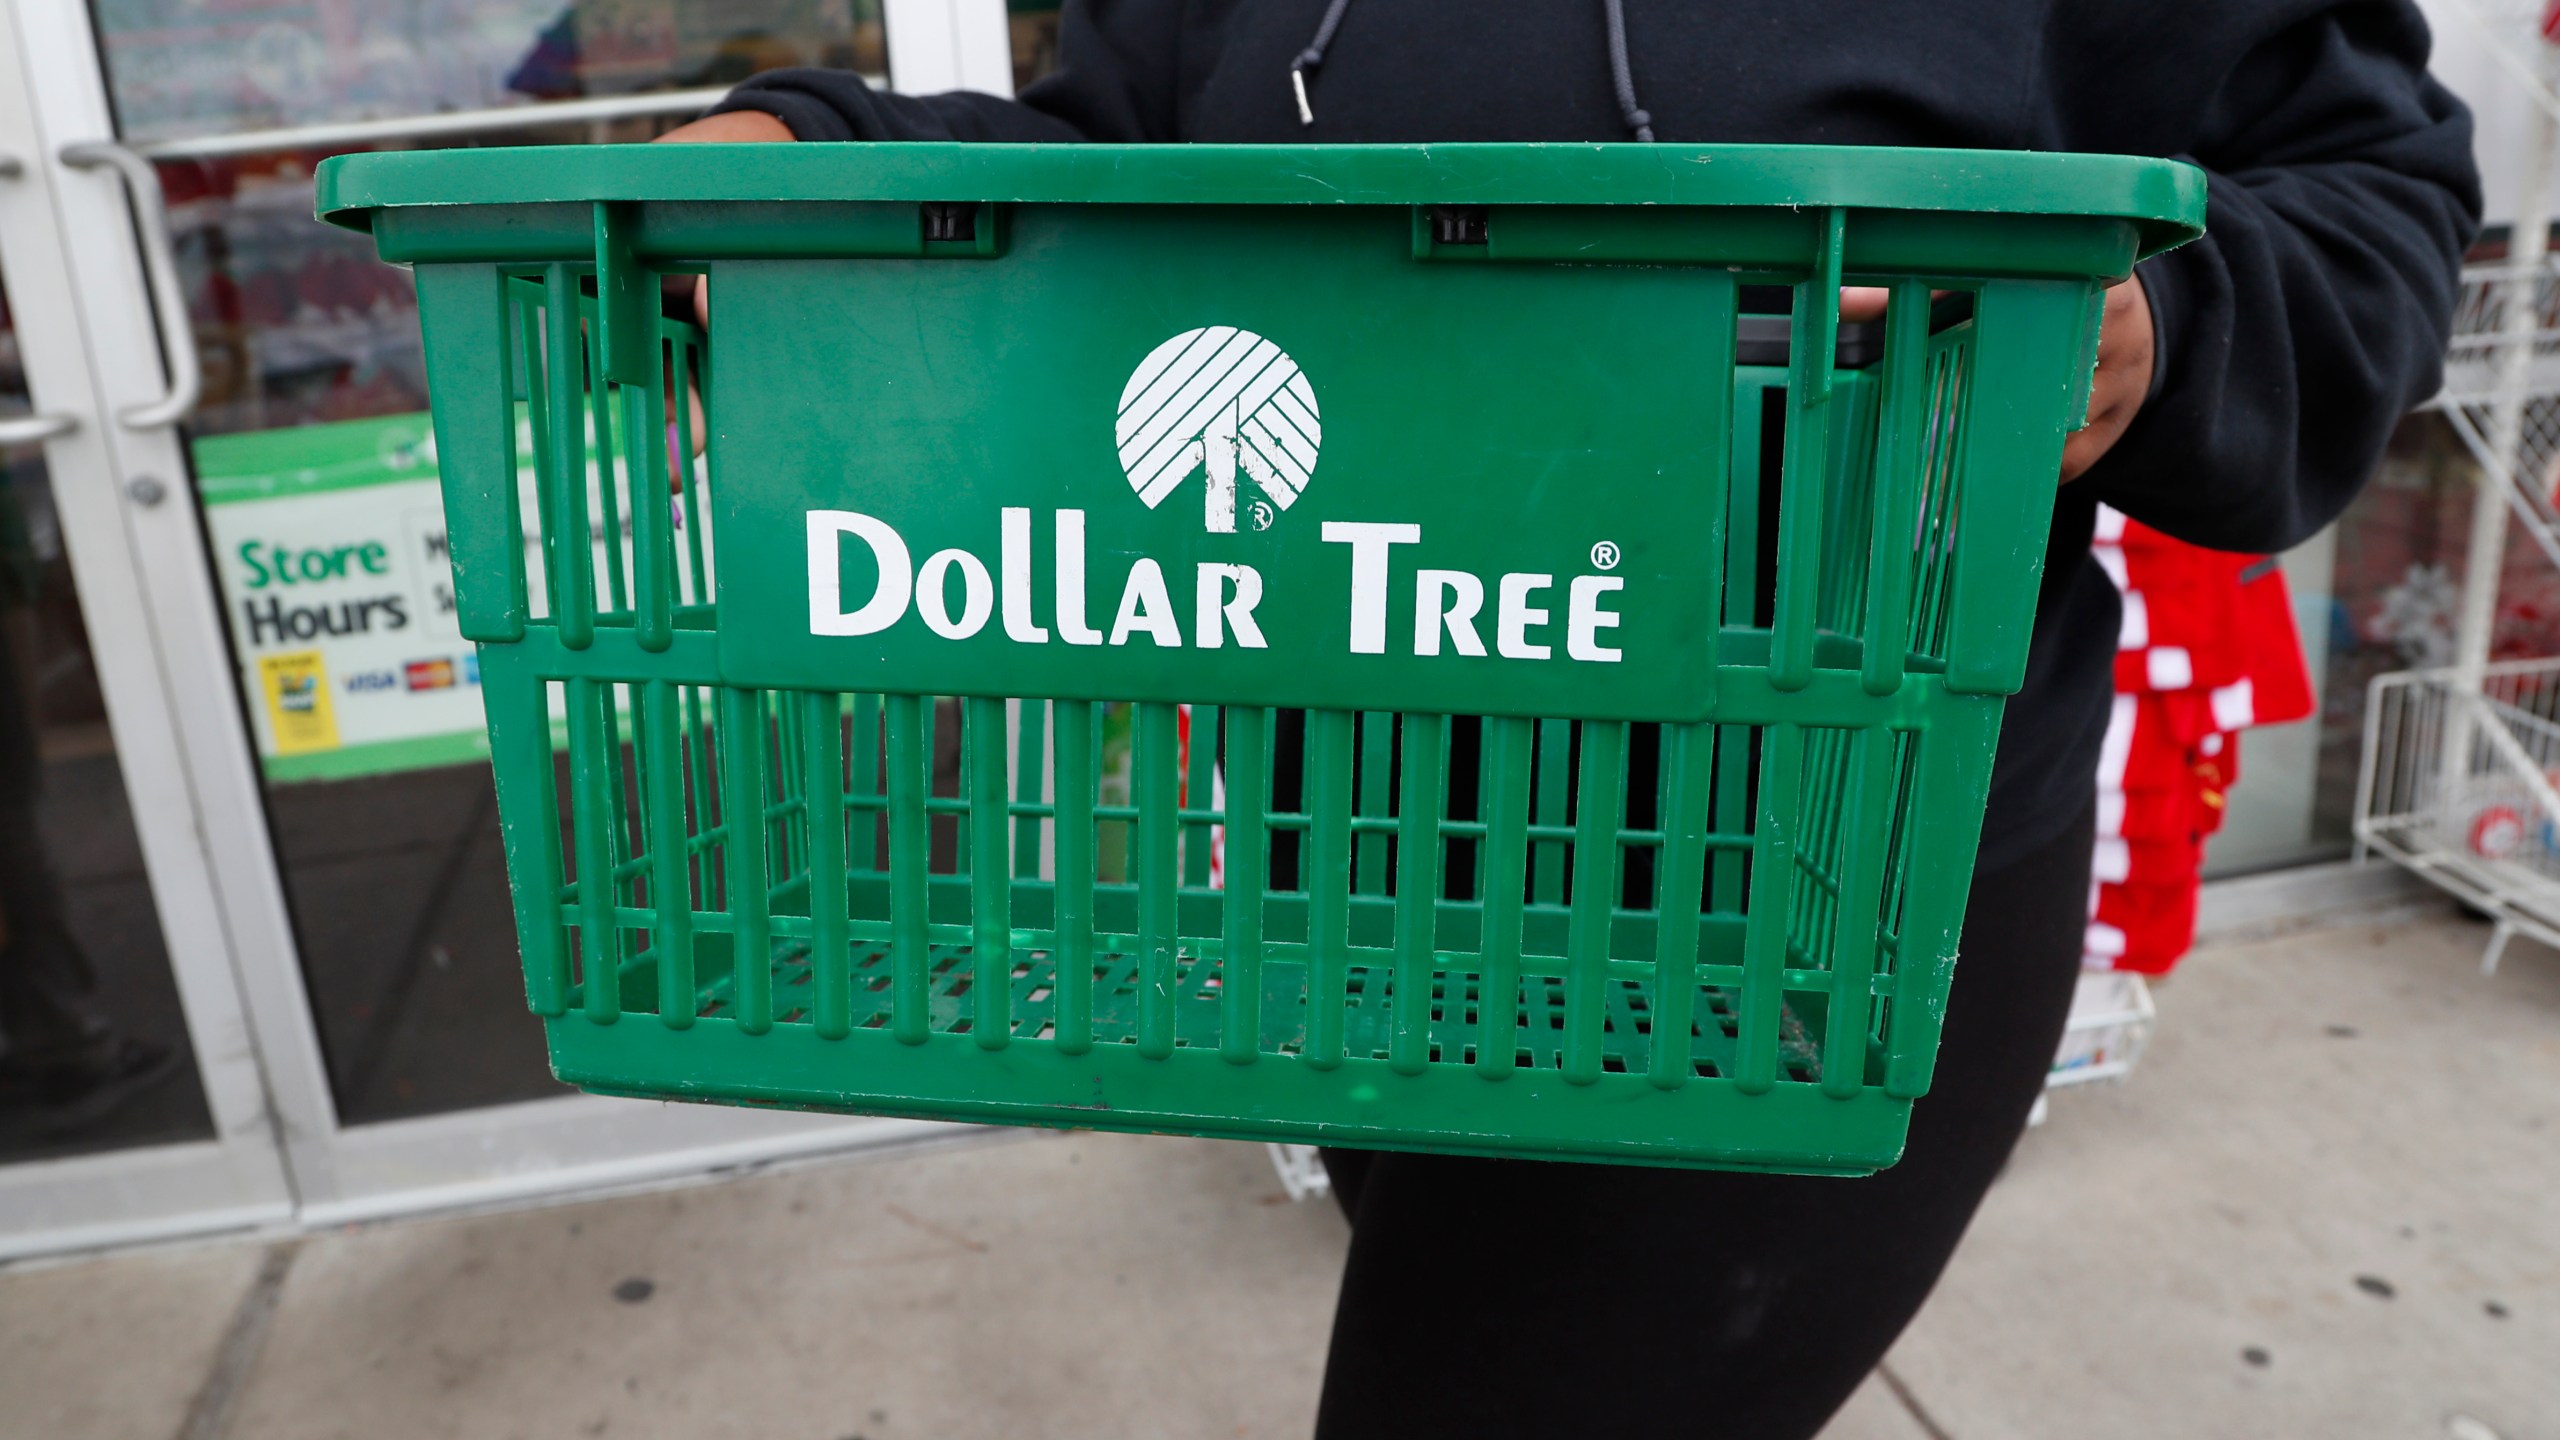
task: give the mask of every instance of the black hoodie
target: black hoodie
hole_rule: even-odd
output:
[[[1565,141],[1633,139],[1642,124],[1660,141],[1908,145],[2126,153],[2187,158],[2210,171],[2208,238],[2142,266],[2163,356],[2150,400],[2114,450],[2060,495],[2023,693],[2008,707],[1980,865],[2001,868],[2085,813],[2110,704],[2119,601],[2087,553],[2098,502],[2199,545],[2264,553],[2299,543],[2338,515],[2370,473],[2397,418],[2436,389],[2462,252],[2475,231],[2479,203],[2468,112],[2424,72],[2430,37],[2413,3],[2397,0],[1629,0],[1621,56],[1613,58],[1604,0],[1066,0],[1056,72],[1013,102],[979,94],[888,96],[843,73],[786,69],[751,79],[718,108],[771,112],[805,140],[1212,142]],[[1292,69],[1302,65],[1311,123],[1302,121]],[[1306,62],[1330,10],[1336,22],[1315,63]]]

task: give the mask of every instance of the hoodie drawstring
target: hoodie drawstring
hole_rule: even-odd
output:
[[[1649,113],[1639,105],[1633,84],[1626,40],[1622,0],[1603,0],[1610,63],[1615,94],[1625,126],[1632,138],[1640,142],[1651,143],[1655,140]]]
[[[1614,95],[1627,131],[1634,140],[1651,144],[1655,139],[1649,113],[1641,107],[1635,92],[1627,48],[1622,0],[1602,0]],[[1307,71],[1320,70],[1351,0],[1330,0],[1312,39],[1291,63],[1290,78],[1302,127],[1314,124],[1306,76]]]
[[[1290,74],[1302,125],[1312,125],[1314,119],[1306,86],[1305,71],[1322,67],[1326,52],[1334,39],[1350,0],[1331,0],[1309,45],[1293,61]]]

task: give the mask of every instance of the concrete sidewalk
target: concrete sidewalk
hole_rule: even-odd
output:
[[[1044,1134],[572,1206],[333,1232],[290,1245],[207,1247],[0,1273],[0,1436],[74,1440],[645,1436],[783,1440],[1299,1436],[1311,1420],[1344,1230],[1330,1205],[1287,1203],[1257,1146]],[[2133,1084],[2061,1095],[1995,1192],[1935,1301],[1826,1440],[2383,1436],[2560,1440],[2560,957],[2521,944],[2495,980],[2475,973],[2482,927],[2433,916],[2382,927],[2329,929],[2205,952],[2160,993],[2160,1038]],[[1697,1434],[1717,1434],[1704,1396]]]

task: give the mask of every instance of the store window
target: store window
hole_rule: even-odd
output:
[[[885,76],[887,51],[878,0],[462,0],[324,0],[286,7],[228,4],[210,0],[95,0],[93,10],[121,135],[134,144],[355,120],[393,120],[541,102],[723,87],[770,68],[814,64]]]
[[[2350,854],[2371,684],[2382,674],[2451,664],[2480,465],[2453,417],[2433,405],[2401,420],[2371,481],[2336,524],[2283,558],[2306,654],[2322,705],[2315,722],[2248,732],[2241,742],[2241,780],[2230,794],[2226,826],[2209,851],[2209,873],[2226,875],[2344,857]],[[2489,650],[2492,661],[2560,655],[2560,569],[2526,528],[2511,524],[2503,554]],[[2467,396],[2479,392],[2484,340],[2501,322],[2476,285],[2461,309],[2448,383]],[[2547,471],[2556,413],[2547,399],[2534,401],[2527,418],[2528,454]],[[2502,226],[2485,237],[2467,259],[2472,266],[2495,265],[2507,256]]]
[[[2335,851],[2349,845],[2367,690],[2374,677],[2390,671],[2446,665],[2452,660],[2464,555],[2477,485],[2478,465],[2441,415],[2429,411],[2402,423],[2379,474],[2336,529],[2329,603],[2319,796],[2313,819],[2313,835]],[[2560,651],[2560,576],[2525,536],[2511,534],[2492,658],[2509,658]]]
[[[522,1023],[516,956],[476,700],[464,685],[470,649],[432,614],[439,576],[424,549],[441,534],[441,511],[412,276],[376,260],[366,239],[312,220],[314,155],[296,152],[165,162],[159,166],[206,383],[190,432],[196,487],[263,781],[270,826],[313,1010],[341,1116],[358,1123],[556,1094],[537,1032]],[[491,137],[487,143],[588,139],[582,128]],[[674,120],[617,121],[613,138],[645,139]],[[294,705],[326,724],[292,725]]]
[[[162,160],[158,165],[206,381],[188,435],[214,570],[305,978],[341,1117],[356,1124],[556,1095],[538,1028],[527,1024],[470,648],[445,618],[441,507],[412,276],[376,260],[368,240],[313,220],[313,169],[336,146]],[[645,1],[631,4],[331,3],[268,24],[234,8],[169,0],[104,0],[97,13],[114,97],[128,140],[185,142],[242,130],[719,87],[774,66],[821,63],[886,79],[878,0]],[[697,103],[675,103],[657,113],[547,124],[529,107],[521,130],[413,142],[433,146],[643,142],[690,117]]]
[[[2321,705],[2316,720],[2248,732],[2241,738],[2241,780],[2231,793],[2226,827],[2209,848],[2209,874],[2230,875],[2342,858],[2351,851],[2353,813],[2370,683],[2381,673],[2450,663],[2477,466],[2449,423],[2438,411],[2422,411],[2402,421],[2373,480],[2335,526],[2284,557],[2300,633]],[[2527,537],[2510,536],[2492,658],[2560,653],[2560,573]]]
[[[210,1137],[212,1131],[95,661],[52,480],[40,447],[0,445],[0,1162]],[[0,287],[0,420],[29,414],[25,367],[4,289]]]

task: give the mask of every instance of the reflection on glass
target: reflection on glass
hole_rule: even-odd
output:
[[[2322,853],[2341,853],[2348,847],[2368,685],[2381,672],[2448,665],[2452,659],[2476,465],[2441,412],[2423,411],[2402,420],[2374,479],[2338,522],[2326,635],[2304,634],[2306,646],[2327,645],[2328,659],[2322,698],[2319,775],[2310,835]],[[2492,641],[2493,660],[2560,654],[2560,574],[2520,527],[2509,538]]]
[[[877,0],[543,0],[94,0],[93,10],[121,135],[135,143],[329,122],[406,117],[554,100],[728,85],[765,69],[814,64],[883,75],[887,57]]]
[[[525,1013],[481,716],[476,656],[454,622],[440,488],[428,416],[409,413],[196,438],[195,479],[309,991],[341,1115],[360,1122],[554,1094],[536,1022]]]
[[[311,163],[302,155],[265,155],[235,159],[168,162],[159,166],[207,388],[192,425],[197,433],[227,433],[425,409],[426,397],[413,287],[408,272],[375,260],[367,238],[314,221]]]
[[[412,277],[407,269],[378,261],[369,238],[314,220],[313,170],[328,151],[293,151],[161,161],[156,167],[167,202],[173,240],[205,380],[204,398],[189,424],[194,435],[227,434],[426,411],[427,400]],[[687,119],[677,115],[510,131],[440,144],[438,148],[646,141]]]
[[[211,1129],[103,704],[42,456],[34,447],[0,448],[0,1161],[209,1136]],[[25,372],[4,293],[0,295],[0,416],[25,414]]]
[[[476,657],[452,623],[439,489],[411,274],[376,260],[366,239],[312,220],[314,153],[273,153],[159,165],[207,388],[190,428],[196,484],[308,990],[341,1117],[363,1123],[564,1093],[549,1073],[539,1025],[526,1011],[478,702]],[[490,135],[478,144],[645,141],[682,116]]]

